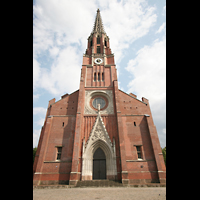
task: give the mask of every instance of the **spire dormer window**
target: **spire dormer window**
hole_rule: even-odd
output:
[[[97,46],[97,53],[100,53],[100,46]]]
[[[92,47],[93,41],[91,39],[90,43],[90,47]]]

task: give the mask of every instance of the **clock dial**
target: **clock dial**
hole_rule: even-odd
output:
[[[97,64],[100,64],[104,61],[100,58],[96,58],[94,62]]]

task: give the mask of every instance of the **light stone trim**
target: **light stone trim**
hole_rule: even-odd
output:
[[[92,177],[93,169],[93,155],[95,152],[99,147],[104,151],[106,158],[106,176],[111,175],[116,176],[117,174],[116,158],[115,147],[115,140],[113,140],[113,145],[112,143],[106,129],[101,117],[100,112],[98,110],[98,114],[95,122],[87,142],[85,144],[85,137],[83,141],[83,145],[82,168],[82,177],[87,176],[88,176]]]
[[[86,90],[85,93],[85,105],[84,114],[97,114],[97,111],[93,109],[90,105],[90,101],[93,96],[100,95],[106,98],[107,98],[108,102],[108,104],[107,108],[101,111],[101,114],[114,114],[113,98],[113,94],[112,90]]]

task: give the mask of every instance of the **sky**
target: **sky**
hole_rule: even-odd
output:
[[[42,126],[43,126],[49,100],[56,98],[57,102],[65,93],[69,94],[79,89],[80,77],[83,55],[87,47],[87,39],[93,28],[97,9],[99,8],[103,23],[105,32],[109,36],[111,49],[114,54],[117,71],[119,88],[127,93],[133,92],[140,101],[142,97],[146,97],[149,101],[154,123],[156,126],[160,142],[162,148],[166,146],[166,0],[62,0],[33,0],[33,147],[37,147]]]

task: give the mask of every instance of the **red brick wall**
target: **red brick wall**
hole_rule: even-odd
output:
[[[129,184],[132,184],[144,182],[158,182],[160,178],[165,179],[165,165],[161,153],[160,145],[155,127],[152,118],[150,108],[148,104],[148,100],[143,98],[146,103],[138,100],[119,90],[115,86],[114,95],[114,106],[116,110],[114,115],[102,115],[102,118],[112,143],[115,136],[116,147],[117,165],[118,179],[129,179]],[[40,172],[34,175],[34,180],[37,185],[37,180],[40,180],[40,184],[49,184],[58,181],[64,182],[70,179],[75,180],[80,179],[80,174],[69,174],[73,171],[81,173],[82,142],[84,137],[86,142],[96,119],[96,115],[83,115],[84,111],[84,88],[79,96],[78,97],[79,91],[73,93],[65,96],[60,100],[50,106],[47,111],[48,112],[47,116],[51,115],[53,117],[47,119],[41,133],[41,141],[38,146],[40,149],[34,165],[35,167],[35,172]],[[135,145],[142,145],[142,151],[143,161],[137,161],[137,153]],[[62,162],[55,162],[57,154],[56,146],[63,146],[61,158]],[[75,136],[76,132],[76,126],[79,127],[79,135],[76,140],[76,146],[74,147]],[[151,117],[145,117],[146,113]],[[78,149],[76,153],[72,149]],[[74,167],[71,165],[74,159]],[[79,115],[79,122],[76,120]],[[78,100],[80,104],[78,110]],[[155,149],[152,144],[157,147]],[[156,171],[164,171],[159,173]],[[82,77],[85,77],[84,72]],[[120,174],[122,170],[124,173]],[[82,84],[84,87],[84,81]]]
[[[120,142],[124,144],[123,148],[125,153],[124,158],[125,165],[122,169],[122,171],[127,171],[128,174],[129,184],[140,183],[155,182],[159,182],[159,178],[165,178],[165,165],[161,153],[161,149],[157,133],[152,118],[148,100],[144,98],[142,99],[146,104],[138,100],[119,90],[118,94],[118,98],[119,102],[118,112],[120,112],[120,117],[122,121],[123,131],[123,137]],[[142,151],[143,161],[137,161],[137,154],[136,145],[141,145]],[[158,173],[158,171],[164,171],[160,176]],[[145,114],[150,115],[146,118]],[[152,144],[157,147],[155,149]],[[158,163],[160,167],[158,169]],[[136,127],[134,124],[135,121]]]
[[[79,91],[75,91],[75,92],[67,96],[62,99],[51,105],[51,113],[50,111],[49,115],[76,115],[77,110],[78,98]]]
[[[69,179],[69,175],[71,170],[72,158],[72,154],[75,130],[76,117],[78,97],[78,90],[70,95],[67,95],[60,100],[54,103],[56,101],[51,101],[47,110],[47,116],[51,116],[51,118],[47,118],[44,124],[43,130],[42,130],[40,138],[41,142],[39,142],[38,147],[39,149],[37,153],[38,154],[37,159],[34,164],[34,172],[36,172],[33,178],[35,184],[39,184],[37,180],[40,180],[40,184],[49,184],[54,182],[48,182],[47,180],[51,181],[52,180],[65,180],[65,184]],[[62,146],[61,162],[56,162],[57,154],[57,146]],[[64,126],[62,125],[64,121]]]
[[[80,181],[82,165],[82,143],[85,136],[86,143],[96,119],[96,115],[84,115],[85,95],[85,89],[90,90],[99,90],[113,89],[113,96],[114,114],[110,115],[101,115],[111,141],[115,138],[116,150],[118,180],[122,180],[122,182],[131,184],[138,183],[157,182],[155,181],[165,182],[166,170],[162,154],[158,136],[152,117],[148,99],[144,98],[141,100],[136,99],[136,95],[132,94],[129,95],[118,89],[117,74],[114,60],[114,56],[110,55],[111,51],[109,47],[109,40],[104,52],[109,56],[105,58],[107,66],[95,64],[91,67],[92,56],[91,58],[92,51],[89,45],[87,51],[88,55],[83,57],[83,63],[81,73],[80,85],[79,90],[69,95],[67,94],[63,95],[61,100],[55,102],[55,99],[50,100],[48,107],[44,125],[42,129],[35,161],[33,169],[35,173],[33,179],[35,184],[42,184],[65,183],[70,180],[71,184],[75,184],[78,179]],[[138,162],[137,156],[136,145],[141,145],[143,160]],[[61,162],[56,162],[57,149],[56,146],[62,146]],[[96,53],[96,37],[94,33],[93,38],[94,53]],[[100,73],[100,81],[98,81],[98,76],[96,76],[96,81],[94,81],[94,72]],[[101,47],[103,47],[104,38],[101,38]],[[104,73],[104,81],[102,81],[102,73]]]

